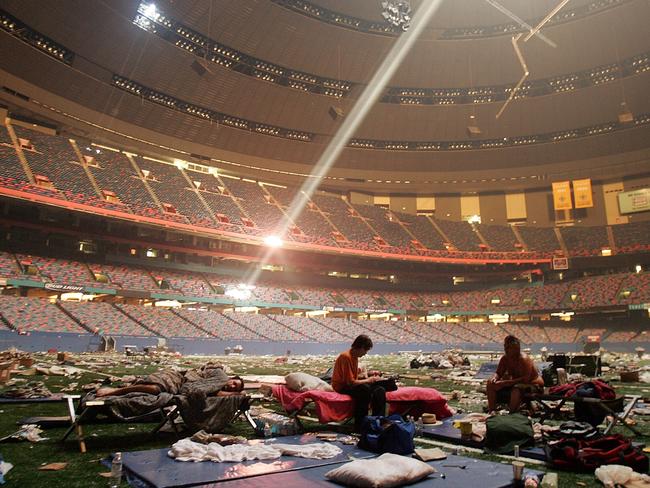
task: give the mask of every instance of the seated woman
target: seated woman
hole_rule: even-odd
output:
[[[520,348],[520,340],[514,336],[510,335],[504,339],[504,347],[505,353],[500,360],[495,375],[487,383],[488,411],[494,412],[498,403],[508,403],[510,413],[518,412],[522,401],[523,392],[531,390],[538,390],[543,389],[544,383],[531,358],[522,354]]]
[[[244,381],[238,376],[228,377],[221,366],[209,363],[199,368],[185,371],[163,370],[138,379],[131,385],[119,388],[100,388],[96,393],[96,397],[119,396],[135,392],[156,395],[163,393],[169,393],[173,395],[188,395],[191,391],[195,396],[197,391],[206,396],[223,396],[240,395],[244,387]]]

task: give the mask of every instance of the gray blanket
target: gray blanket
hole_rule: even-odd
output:
[[[235,413],[247,400],[244,395],[230,396],[210,396],[220,391],[228,380],[228,376],[218,369],[207,372],[193,370],[185,374],[179,394],[174,394],[164,391],[157,395],[136,392],[123,395],[102,397],[105,402],[107,408],[104,413],[121,421],[127,421],[131,418],[151,413],[154,415],[162,408],[175,405],[179,407],[180,414],[188,428],[193,432],[201,430],[211,433],[216,433],[222,430],[232,419]],[[84,401],[95,397],[87,396]]]

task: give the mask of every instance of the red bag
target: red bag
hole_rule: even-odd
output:
[[[589,382],[571,383],[560,385],[550,388],[549,393],[552,395],[557,395],[565,397],[582,396],[596,398],[603,400],[612,400],[616,398],[615,390],[608,384],[600,380],[595,379]],[[593,391],[593,395],[585,395],[580,392]]]
[[[633,446],[631,441],[617,434],[590,440],[568,438],[548,443],[545,447],[547,462],[558,468],[569,470],[592,471],[602,465],[613,464],[625,465],[640,473],[646,473],[649,468],[649,459],[639,448]]]

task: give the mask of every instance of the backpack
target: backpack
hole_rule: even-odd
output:
[[[378,453],[391,453],[401,455],[409,454],[413,452],[415,448],[414,444],[415,426],[412,422],[407,422],[398,414],[394,414],[387,417],[381,416],[366,416],[362,423],[360,431],[361,436],[357,445],[359,448]]]
[[[628,466],[640,473],[648,472],[649,464],[648,457],[638,448],[633,446],[631,441],[617,434],[590,440],[567,438],[548,443],[545,448],[547,462],[557,468],[570,470],[591,471],[603,465],[614,464]]]

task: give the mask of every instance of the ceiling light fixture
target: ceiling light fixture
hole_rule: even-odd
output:
[[[409,1],[405,0],[386,0],[381,3],[383,10],[382,15],[388,24],[400,28],[404,31],[408,30],[410,26],[412,15],[412,10]]]
[[[634,121],[634,116],[633,114],[628,107],[626,102],[625,101],[621,103],[621,108],[618,117],[619,122],[622,124],[630,123]]]
[[[519,81],[511,91],[509,97],[503,105],[495,117],[498,119],[515,96],[521,86],[528,77],[530,73],[525,60],[521,52],[518,42],[522,35],[521,33],[516,36],[512,36],[512,44],[518,59],[523,71],[523,75]]]

